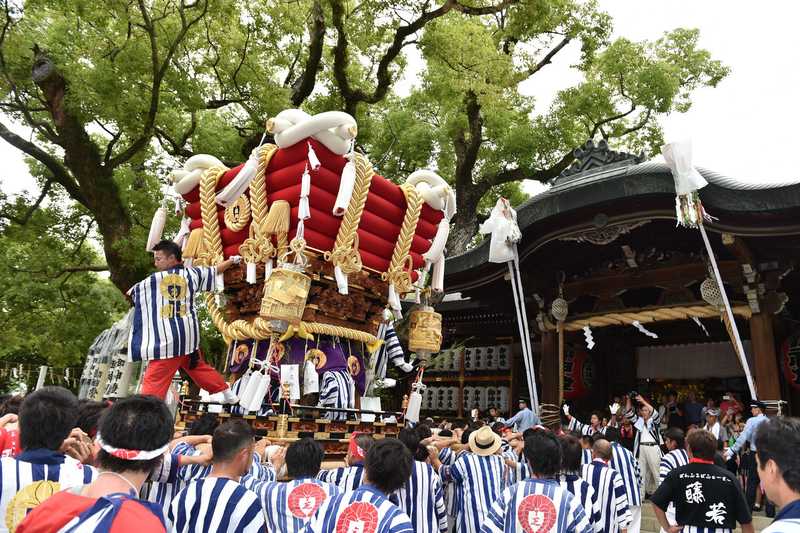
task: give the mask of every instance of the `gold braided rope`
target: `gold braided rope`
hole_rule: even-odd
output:
[[[215,166],[206,170],[201,177],[200,186],[201,213],[203,224],[203,235],[206,252],[199,258],[198,265],[215,265],[223,260],[223,249],[220,232],[216,200],[216,186],[219,179],[227,169],[219,166]]]
[[[631,325],[636,321],[643,324],[663,321],[688,319],[693,317],[704,318],[719,317],[720,313],[718,309],[709,305],[698,305],[696,306],[684,306],[643,310],[632,312],[607,313],[602,315],[569,321],[563,324],[564,331],[580,331],[584,326],[597,327]],[[748,305],[740,305],[732,308],[735,315],[747,318],[752,317],[752,311]],[[556,329],[554,325],[547,329]]]
[[[240,319],[229,322],[225,318],[223,310],[219,308],[213,295],[206,294],[206,303],[215,327],[228,339],[239,341],[249,339],[262,340],[270,338],[272,333],[267,320],[257,317],[251,321]],[[368,344],[374,344],[379,340],[375,336],[359,330],[315,322],[303,322],[302,327],[309,333],[320,335],[334,336]]]
[[[410,250],[420,216],[422,207],[423,199],[414,186],[403,183],[400,187],[406,199],[407,207],[395,247],[392,256],[388,272],[382,273],[382,279],[393,284],[398,294],[403,294],[411,291],[412,287],[410,272],[412,263],[410,255]]]
[[[270,238],[266,237],[263,226],[268,214],[268,207],[266,177],[266,169],[278,148],[276,145],[268,144],[259,148],[257,172],[249,186],[249,190],[252,218],[249,238],[240,245],[240,253],[246,262],[253,263],[264,262],[275,255],[275,249]]]
[[[367,199],[374,171],[368,159],[361,154],[355,154],[356,179],[352,196],[339,228],[333,250],[325,253],[325,260],[330,261],[345,274],[351,274],[361,271],[363,265],[359,251],[359,244],[357,231],[359,226]]]

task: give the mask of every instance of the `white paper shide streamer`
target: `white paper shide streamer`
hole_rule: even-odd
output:
[[[638,321],[633,321],[632,325],[645,335],[652,338],[657,339],[659,338],[657,334],[647,329]]]
[[[707,329],[700,319],[698,318],[700,317],[692,317],[692,319],[702,330],[707,337],[711,336],[710,335]]]
[[[595,344],[592,331],[589,325],[583,326],[583,331],[585,339],[586,344],[588,349],[591,350],[594,348]]]

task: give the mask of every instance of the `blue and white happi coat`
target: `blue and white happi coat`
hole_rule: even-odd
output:
[[[600,506],[600,518],[602,525],[601,531],[608,533],[616,533],[621,529],[626,529],[633,519],[628,503],[626,493],[621,476],[613,469],[600,460],[596,460],[591,463],[583,466],[582,475],[583,479],[592,486],[596,493]]]
[[[607,427],[602,425],[599,430],[595,431],[595,430],[590,424],[586,424],[580,421],[576,418],[572,417],[568,424],[568,430],[580,433],[582,435],[586,435],[590,436],[597,432],[604,434],[606,433]]]
[[[40,487],[34,492],[47,494],[69,488],[91,483],[97,475],[97,471],[92,467],[84,465],[72,458],[56,451],[44,449],[24,450],[17,458],[7,457],[0,458],[0,533],[6,533],[8,530],[6,526],[9,516],[20,514],[14,523],[20,522],[30,510],[24,502],[28,500],[23,489],[35,484]],[[9,507],[14,509],[9,515]]]
[[[257,494],[266,514],[267,530],[271,532],[294,533],[301,532],[321,506],[331,497],[340,493],[339,489],[334,485],[312,478],[303,478],[285,482],[257,482],[247,487]]]
[[[446,533],[448,525],[447,514],[442,483],[438,475],[429,464],[414,460],[411,476],[405,485],[390,495],[389,499],[409,516],[416,533]]]
[[[553,480],[535,479],[527,479],[511,487],[505,489],[501,495],[492,505],[487,518],[480,529],[480,533],[515,533],[519,532],[530,533],[593,533],[593,529],[579,500]]]
[[[592,486],[585,481],[578,473],[561,473],[557,479],[561,487],[569,492],[576,497],[583,507],[589,522],[592,527],[597,533],[601,533],[602,524],[600,512],[600,503]]]
[[[195,306],[195,297],[198,292],[213,290],[215,285],[216,267],[198,267],[188,268],[178,266],[168,270],[154,273],[132,287],[128,293],[133,300],[134,311],[128,346],[128,358],[132,361],[155,360],[172,358],[190,354],[198,349],[200,336],[199,323]]]
[[[686,450],[682,449],[677,449],[669,452],[663,456],[662,456],[659,467],[659,483],[663,482],[667,475],[674,469],[689,463],[689,459]]]
[[[321,470],[318,475],[317,479],[331,484],[335,486],[342,492],[353,492],[362,485],[364,474],[364,469],[363,462],[349,466],[341,467],[329,470]]]
[[[456,513],[456,490],[453,484],[443,484],[445,497],[446,512],[452,524]],[[439,460],[443,465],[452,466],[457,456],[451,448],[447,447],[439,451]]]
[[[209,477],[192,482],[179,492],[172,501],[167,518],[168,530],[177,533],[203,533],[207,532],[228,533],[263,533],[267,531],[264,512],[258,497],[254,492],[248,490],[236,481],[225,478]]]
[[[384,329],[383,343],[378,350],[375,366],[375,378],[385,378],[388,365],[391,362],[394,367],[401,367],[405,362],[405,355],[400,341],[392,324],[381,324],[380,328]],[[378,336],[380,339],[380,332]]]
[[[582,449],[582,454],[581,463],[582,465],[589,464],[593,461],[592,455],[592,450],[590,449]]]
[[[609,466],[620,474],[626,491],[626,495],[630,506],[634,507],[642,505],[641,488],[643,484],[641,474],[639,463],[638,461],[629,450],[617,442],[611,443],[612,449],[612,457]]]
[[[497,455],[481,456],[471,453],[461,453],[451,467],[442,465],[439,473],[444,483],[453,483],[456,488],[456,506],[455,531],[459,533],[477,533],[487,516],[492,503],[497,500],[506,485],[505,480],[506,466],[502,457]]]
[[[315,516],[306,526],[303,533],[357,533],[361,532],[394,533],[414,533],[414,529],[408,516],[396,506],[390,502],[386,496],[371,486],[364,485],[352,492],[339,494],[330,498],[320,507]]]
[[[172,498],[188,483],[179,475],[188,471],[190,466],[179,467],[180,455],[194,456],[201,453],[192,446],[184,442],[179,442],[170,454],[165,454],[165,458],[169,457],[169,461],[163,460],[159,469],[151,475],[141,488],[139,499],[156,504],[161,507],[163,516],[167,516]]]
[[[326,370],[322,376],[322,382],[320,387],[319,400],[320,407],[337,408],[353,408],[355,396],[355,382],[347,369]],[[347,420],[347,412],[330,411],[325,413],[324,417],[330,420],[341,421]]]

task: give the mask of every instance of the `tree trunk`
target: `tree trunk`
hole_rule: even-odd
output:
[[[480,201],[485,192],[485,188],[478,185],[472,185],[464,189],[457,187],[456,194],[457,212],[453,219],[447,245],[447,256],[452,256],[460,254],[472,247],[479,225],[477,210]]]
[[[64,151],[63,166],[67,169],[59,182],[65,186],[73,199],[91,212],[97,223],[98,230],[103,240],[103,248],[112,282],[124,293],[147,273],[141,261],[137,261],[137,257],[141,252],[127,250],[132,227],[132,220],[113,176],[115,169],[105,164],[97,146],[88,133],[84,124],[65,104],[69,89],[66,81],[46,54],[36,47],[32,78],[42,91],[58,137],[56,141]]]

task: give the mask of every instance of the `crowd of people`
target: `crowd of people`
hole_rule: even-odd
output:
[[[781,508],[769,533],[800,532],[800,420],[782,417],[766,418],[761,402],[751,402],[751,417],[728,447],[715,429],[713,407],[708,409],[706,426],[685,428],[660,423],[675,411],[655,409],[643,396],[630,394],[624,404],[613,402],[607,416],[597,411],[584,424],[565,408],[562,426],[545,428],[523,402],[520,415],[504,421],[494,413],[491,419],[434,423],[431,419],[402,428],[396,438],[374,439],[370,433],[352,433],[343,466],[323,470],[324,452],[319,443],[307,437],[283,446],[258,437],[244,420],[233,417],[224,422],[209,413],[178,434],[164,401],[152,396],[132,396],[113,403],[78,401],[69,390],[48,386],[26,396],[5,399],[0,418],[0,533],[165,531],[189,532],[474,533],[505,532],[638,533],[645,500],[649,498],[663,532],[731,532],[739,523],[744,533],[751,532],[755,496],[745,492],[729,461],[740,455],[753,455],[755,490],[765,490],[765,499]],[[625,445],[622,428],[629,424],[635,431],[631,444]]]

